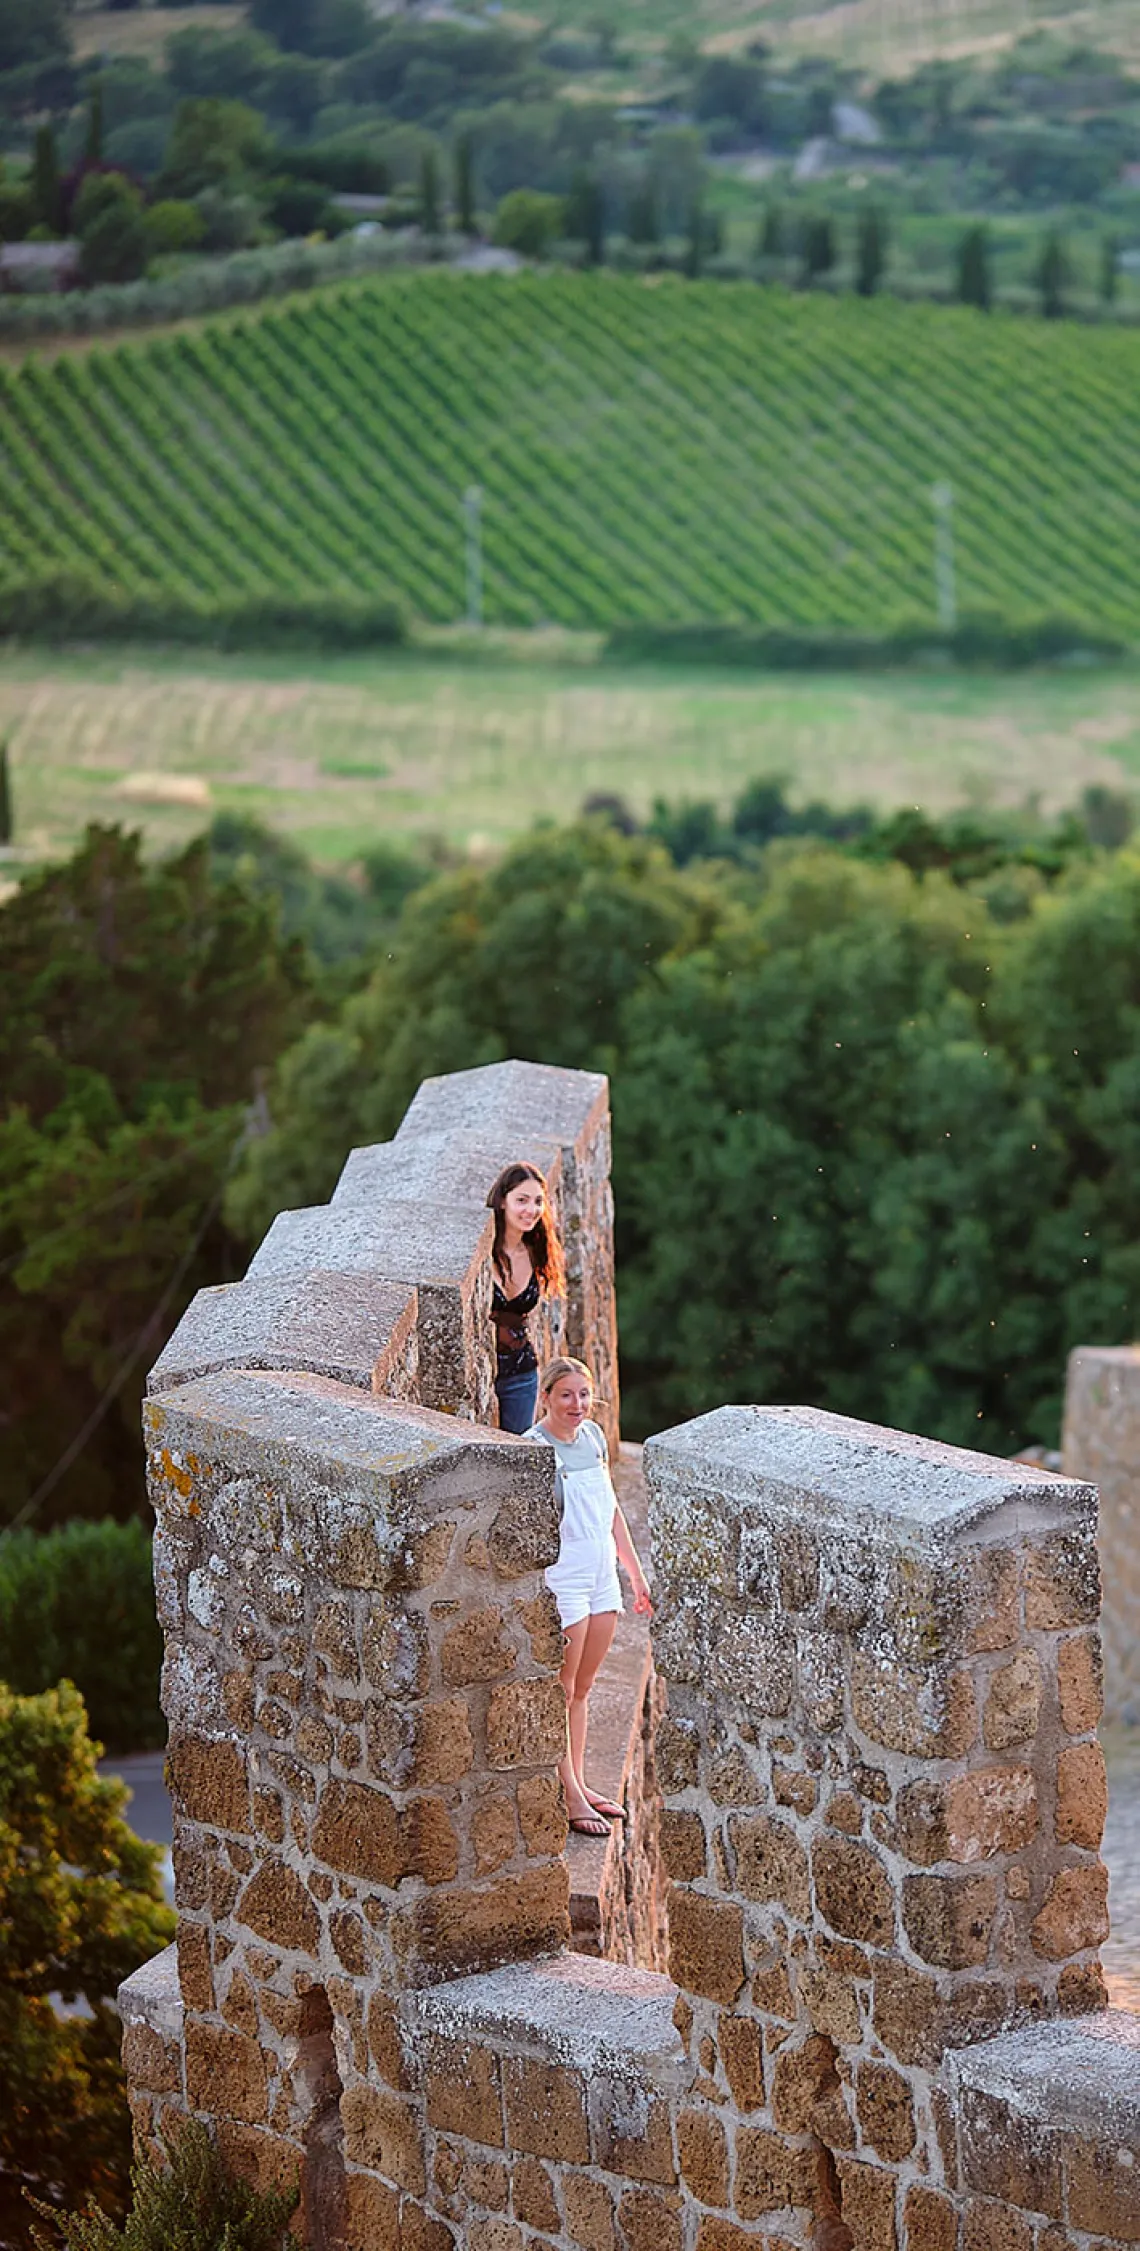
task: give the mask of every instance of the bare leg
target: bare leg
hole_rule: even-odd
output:
[[[598,1799],[585,1783],[585,1761],[588,1726],[588,1699],[601,1665],[611,1646],[617,1624],[617,1611],[593,1615],[586,1623],[586,1631],[572,1689],[568,1699],[570,1759],[577,1785],[587,1805],[596,1809]]]
[[[573,1750],[574,1718],[579,1692],[579,1678],[590,1630],[595,1621],[587,1617],[564,1630],[564,1659],[560,1677],[567,1702],[569,1724],[567,1749],[559,1768],[566,1800],[568,1816],[572,1823],[590,1824],[587,1833],[602,1836],[608,1834],[608,1824],[597,1815],[580,1782]]]

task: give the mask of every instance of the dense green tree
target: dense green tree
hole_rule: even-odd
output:
[[[0,73],[67,59],[70,48],[70,27],[75,0],[5,0],[0,12]]]
[[[459,231],[470,238],[478,233],[474,172],[474,143],[472,134],[466,130],[458,136],[455,149],[455,169],[454,194],[456,221]]]
[[[262,118],[242,101],[210,97],[183,100],[175,115],[157,192],[165,197],[190,199],[207,188],[236,189],[259,162],[264,152],[265,130]]]
[[[627,220],[627,231],[631,240],[648,245],[656,244],[660,238],[660,224],[655,183],[651,173],[645,170],[639,177],[630,195]]]
[[[977,224],[966,230],[959,243],[957,256],[956,295],[960,302],[984,311],[990,310],[992,298],[988,228],[983,224]]]
[[[781,206],[773,200],[767,200],[764,206],[757,243],[757,255],[766,259],[778,259],[784,255],[784,226]]]
[[[36,130],[33,152],[32,178],[35,216],[37,222],[55,234],[60,233],[63,223],[62,190],[54,132],[50,123],[43,123]]]
[[[139,1842],[122,1818],[126,1786],[99,1778],[81,1699],[68,1682],[33,1698],[16,1696],[0,1682],[0,2234],[6,2244],[24,2240],[29,2216],[21,2198],[25,2188],[54,2203],[94,2193],[104,2203],[121,2210],[129,2180],[130,2126],[119,2058],[121,2026],[112,2006],[118,1983],[169,1941],[174,1918],[162,1902],[158,1847]],[[58,2015],[52,1997],[85,2002],[90,2014]]]
[[[816,213],[808,215],[803,223],[800,242],[801,278],[805,287],[832,270],[836,256],[834,229],[829,215]]]
[[[502,198],[496,210],[492,233],[494,244],[530,258],[543,258],[561,231],[564,211],[562,198],[519,187]]]
[[[1050,230],[1043,245],[1037,272],[1037,282],[1041,297],[1041,309],[1044,318],[1060,318],[1064,312],[1064,294],[1068,276],[1068,262],[1063,240],[1056,230]]]
[[[101,78],[97,78],[92,86],[89,104],[87,133],[84,154],[85,165],[96,167],[103,161],[103,88]]]
[[[874,295],[878,289],[885,268],[887,251],[887,224],[875,206],[868,206],[860,212],[857,232],[856,287],[858,294],[867,297]]]
[[[14,834],[14,818],[9,743],[5,741],[0,744],[0,845],[5,846],[12,844]]]
[[[75,202],[72,224],[80,242],[84,277],[92,285],[135,280],[145,272],[151,245],[139,190],[120,173],[94,171],[87,173]]]
[[[1100,258],[1099,291],[1102,302],[1112,305],[1116,300],[1119,274],[1119,243],[1115,235],[1109,234],[1102,239]]]
[[[419,213],[421,229],[431,238],[438,238],[442,231],[443,224],[438,165],[434,150],[429,148],[424,151],[421,161],[419,196]]]
[[[585,262],[592,267],[601,266],[605,262],[606,204],[604,189],[596,173],[588,168],[580,167],[575,175],[566,204],[565,226],[568,236],[585,244]]]
[[[94,829],[73,861],[30,878],[0,910],[0,1087],[0,1361],[6,1370],[0,1423],[0,1524],[37,1498],[37,1524],[66,1513],[129,1514],[142,1493],[137,1403],[147,1368],[195,1287],[233,1271],[233,1253],[219,1213],[221,1187],[259,1075],[300,1027],[308,1010],[308,976],[300,946],[280,937],[278,902],[240,880],[214,881],[205,842],[161,868],[146,868],[136,838]]]

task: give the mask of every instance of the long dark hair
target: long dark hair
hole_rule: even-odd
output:
[[[504,1210],[507,1196],[526,1180],[533,1180],[543,1188],[546,1198],[545,1214],[522,1236],[543,1296],[561,1296],[565,1294],[565,1272],[562,1248],[551,1211],[545,1177],[538,1168],[526,1161],[516,1161],[504,1167],[492,1185],[486,1200],[487,1206],[494,1214],[493,1264],[503,1277],[508,1278],[503,1249],[505,1225]]]

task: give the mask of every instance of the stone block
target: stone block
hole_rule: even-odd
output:
[[[504,1612],[496,1606],[470,1613],[444,1636],[441,1648],[441,1666],[444,1682],[449,1686],[458,1687],[501,1678],[516,1669],[518,1653],[504,1634]]]
[[[680,2175],[685,2185],[700,2203],[722,2207],[729,2204],[729,2153],[725,2126],[712,2112],[694,2109],[682,2111],[678,2119],[677,2138]]]
[[[132,2087],[154,2093],[172,2093],[181,2091],[182,2083],[181,2051],[177,2041],[164,2039],[155,2028],[141,2021],[127,2022],[124,2027],[122,2046],[122,2061],[125,2074]]]
[[[740,1905],[713,1899],[685,1887],[672,1886],[669,1893],[668,1916],[670,1973],[679,1987],[727,2005],[734,2002],[744,1982],[743,1915]]]
[[[1029,2220],[1001,2205],[972,2199],[965,2208],[962,2232],[962,2251],[1034,2251],[1035,2231]]]
[[[445,2222],[421,2205],[405,2199],[401,2212],[400,2251],[452,2251],[457,2239],[453,2229]]]
[[[1080,1530],[1060,1530],[1027,1550],[1025,1561],[1025,1621],[1030,1630],[1053,1631],[1073,1626],[1095,1624],[1100,1613],[1101,1591],[1096,1545],[1091,1526]]]
[[[1060,1642],[1057,1652],[1057,1673],[1062,1726],[1068,1734],[1081,1735],[1090,1732],[1098,1726],[1104,1709],[1104,1669],[1100,1635],[1094,1632],[1071,1635]]]
[[[829,1926],[841,1936],[882,1947],[892,1944],[895,1925],[894,1892],[888,1872],[876,1852],[865,1844],[839,1836],[817,1837],[811,1853],[817,1908]]]
[[[798,2149],[781,2135],[760,2127],[744,2126],[737,2130],[736,2147],[735,2210],[744,2221],[759,2220],[771,2214],[811,2208],[816,2164],[810,2150]]]
[[[699,1736],[692,1722],[677,1719],[667,1713],[662,1720],[656,1736],[655,1755],[659,1783],[664,1796],[669,1797],[697,1784],[699,1776]]]
[[[389,2091],[358,2081],[345,2089],[340,2105],[346,2162],[380,2174],[395,2186],[420,2197],[426,2189],[422,2127],[417,2107]]]
[[[321,1920],[310,1894],[290,1867],[275,1858],[261,1863],[237,1901],[235,1911],[236,1919],[271,1944],[315,1956],[320,1943]]]
[[[749,1901],[782,1906],[800,1922],[811,1918],[811,1885],[806,1852],[791,1824],[764,1815],[735,1817],[728,1826],[736,1863],[735,1888]]]
[[[665,1808],[659,1818],[659,1838],[662,1865],[666,1876],[677,1882],[688,1883],[701,1880],[707,1874],[707,1843],[703,1821],[698,1813],[691,1811],[673,1811]]]
[[[507,2146],[516,2150],[566,2163],[585,2164],[590,2160],[590,2146],[585,2083],[580,2074],[557,2065],[506,2057],[503,2070]]]
[[[987,1693],[983,1721],[984,1740],[991,1751],[998,1752],[1032,1741],[1037,1732],[1041,1713],[1042,1685],[1040,1661],[1035,1650],[1026,1648],[1020,1650],[994,1673]]]
[[[487,1764],[499,1770],[523,1767],[555,1765],[564,1753],[566,1738],[566,1707],[564,1694],[558,1679],[542,1678],[508,1682],[490,1689],[486,1719]]]
[[[594,2137],[597,2164],[608,2172],[644,2182],[673,2185],[677,2178],[670,2104],[663,2100],[649,2100],[643,2109],[641,2102],[630,2106],[630,2116],[625,2116],[625,2106],[616,2106],[608,2089],[595,2104]]]
[[[193,1821],[242,1835],[251,1833],[248,1777],[244,1758],[233,1741],[184,1736],[171,1743],[166,1762],[167,1781],[178,1812]]]
[[[1064,2208],[1061,2137],[1047,2125],[1001,2094],[968,2082],[961,2091],[959,2106],[961,2159],[965,2184],[975,2193],[1022,2210],[1060,2219]],[[986,2073],[986,2062],[976,2069]]]
[[[367,2019],[367,2040],[373,2061],[382,2079],[397,2091],[408,2092],[409,2080],[404,2057],[397,2010],[394,1998],[376,1990],[369,2001]]]
[[[1071,2134],[1065,2142],[1065,2158],[1068,2181],[1068,2217],[1072,2226],[1111,2239],[1113,2244],[1140,2244],[1140,2147],[1114,2144],[1108,2135],[1091,2131]]]
[[[504,2147],[502,2092],[499,2059],[490,2048],[480,2044],[437,2040],[430,2044],[425,2060],[424,2084],[429,2126],[492,2147]]]
[[[898,2240],[896,2222],[897,2176],[878,2167],[841,2154],[836,2161],[841,2190],[843,2219],[853,2235],[853,2251],[897,2251]]]
[[[643,2188],[627,2190],[622,2198],[620,2209],[620,2224],[628,2251],[683,2251],[683,2229],[679,2211],[662,2197]]]
[[[566,2216],[566,2232],[580,2251],[615,2251],[615,2207],[612,2194],[605,2184],[587,2175],[569,2173],[564,2177],[563,2194]]]
[[[150,1373],[147,1390],[156,1393],[224,1369],[305,1369],[361,1388],[388,1391],[415,1375],[416,1293],[405,1283],[388,1283],[363,1273],[313,1271],[268,1275],[199,1290]]]
[[[762,2033],[760,2025],[751,2017],[723,2015],[718,2026],[718,2043],[723,2066],[735,2104],[742,2111],[761,2108],[765,2100]],[[723,2198],[708,2201],[727,2201]]]
[[[514,2216],[528,2226],[558,2234],[561,2230],[561,2218],[553,2192],[551,2177],[545,2166],[536,2158],[525,2156],[517,2159],[512,2168],[512,2204]]]
[[[940,2007],[938,1983],[899,1959],[876,1962],[874,1975],[873,2018],[875,2032],[887,2050],[907,2068],[931,2068],[941,2056],[943,2043],[940,2033]]]
[[[251,2124],[265,2122],[268,2109],[268,2087],[264,2057],[256,2041],[243,2034],[189,2018],[186,2029],[186,2077],[189,2108],[211,2117],[223,2117]]]
[[[471,1837],[475,1860],[476,1876],[491,1874],[513,1856],[517,1844],[515,1804],[508,1796],[500,1795],[483,1801],[476,1809],[471,1821]]]
[[[923,1875],[903,1879],[903,1923],[911,1945],[922,1960],[940,1968],[956,1970],[978,1966],[987,1962],[997,1905],[997,1886],[991,1875],[960,1876]]]
[[[396,2191],[369,2175],[349,2171],[345,2183],[345,2220],[344,2233],[345,2251],[401,2251],[399,2216],[400,2197]]]
[[[388,1887],[398,1883],[406,1865],[397,1809],[389,1796],[367,1786],[334,1778],[327,1783],[319,1798],[311,1848],[319,1861],[346,1874]]]
[[[936,2191],[913,2184],[906,2192],[904,2211],[904,2251],[959,2251],[959,2216],[953,2204]]]
[[[1062,1868],[1054,1874],[1044,1903],[1031,1928],[1031,1942],[1036,1953],[1053,1962],[1101,1945],[1109,1935],[1107,1904],[1108,1875],[1104,1866],[1097,1864]]]
[[[965,1670],[927,1673],[858,1649],[851,1659],[851,1705],[856,1724],[869,1742],[915,1758],[957,1758],[965,1755],[976,1738],[977,1714],[973,1681]]]
[[[527,1854],[534,1857],[561,1853],[565,1849],[568,1831],[565,1801],[558,1775],[534,1774],[522,1777],[518,1785],[516,1801],[519,1827]]]
[[[1058,1843],[1075,1845],[1093,1851],[1100,1850],[1108,1807],[1108,1787],[1104,1756],[1097,1742],[1070,1745],[1062,1749],[1058,1759],[1055,1834]]]
[[[862,2143],[889,2163],[901,2163],[914,2149],[916,2133],[913,2099],[910,2084],[902,2075],[886,2064],[868,2062],[860,2065],[856,2079],[856,2111]]]
[[[455,1976],[560,1947],[569,1939],[569,1877],[564,1861],[552,1861],[514,1875],[505,1875],[485,1886],[447,1890],[428,1897],[399,1914],[394,1933],[398,1956],[406,1972],[417,1976],[421,1968],[430,1970],[433,1977]]]
[[[186,2010],[204,2013],[213,2011],[215,2004],[209,1929],[206,1925],[193,1923],[180,1915],[177,1934],[177,1956],[178,1976],[182,2002]]]
[[[833,2091],[836,2081],[834,2045],[828,2037],[812,2033],[798,2048],[782,2048],[776,2059],[772,2076],[771,2113],[781,2132],[799,2134],[810,2131],[817,2106]]]

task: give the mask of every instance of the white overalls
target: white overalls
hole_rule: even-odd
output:
[[[617,1500],[610,1475],[605,1436],[598,1424],[586,1420],[570,1444],[555,1439],[550,1432],[537,1426],[528,1434],[550,1444],[559,1460],[556,1478],[562,1508],[559,1559],[545,1571],[545,1580],[556,1599],[564,1630],[590,1616],[623,1609],[613,1525]]]

